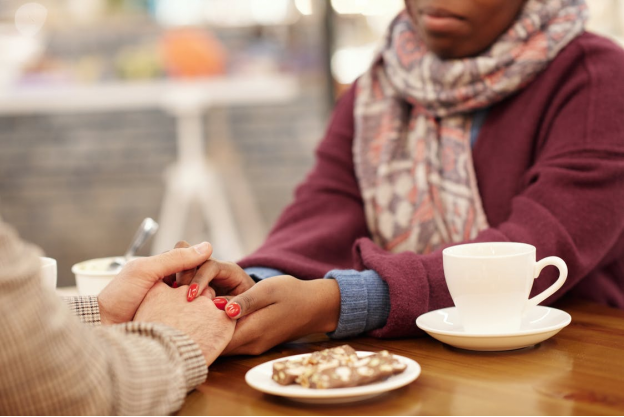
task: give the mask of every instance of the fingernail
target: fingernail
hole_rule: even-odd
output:
[[[213,302],[217,308],[221,310],[225,310],[225,306],[226,306],[228,301],[227,299],[218,297],[213,299]]]
[[[210,245],[208,242],[203,242],[194,246],[193,247],[193,248],[198,254],[203,255],[207,253],[209,251]]]
[[[239,315],[240,311],[240,307],[237,303],[233,303],[228,306],[227,306],[225,310],[227,315],[231,318],[235,318]]]
[[[189,288],[187,296],[187,301],[191,302],[192,301],[196,298],[197,294],[198,294],[199,286],[197,283],[193,283]]]
[[[172,286],[173,289],[178,288],[179,285],[178,285],[177,281],[173,281]]]

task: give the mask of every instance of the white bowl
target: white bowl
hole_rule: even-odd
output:
[[[72,272],[74,273],[79,294],[82,295],[98,295],[113,279],[120,272],[121,268],[114,270],[108,270],[109,265],[116,259],[121,257],[107,257],[88,260],[78,263],[72,266]]]

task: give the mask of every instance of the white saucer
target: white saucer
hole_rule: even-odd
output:
[[[459,348],[480,351],[501,351],[518,349],[534,345],[552,337],[571,322],[571,316],[565,312],[554,308],[538,306],[529,311],[523,319],[521,327],[518,331],[495,334],[474,334],[466,333],[461,322],[458,311],[455,307],[446,308],[429,312],[418,317],[416,321],[416,325],[433,337],[442,342]]]
[[[251,369],[246,373],[245,381],[253,388],[265,393],[286,397],[292,400],[309,403],[326,404],[351,402],[364,400],[404,386],[412,382],[420,375],[421,369],[419,364],[411,359],[397,355],[393,356],[408,367],[402,373],[392,376],[385,380],[363,386],[329,389],[310,389],[295,384],[284,386],[272,380],[273,362],[294,359],[310,355],[308,354],[301,354],[278,359],[266,362]],[[372,352],[358,351],[358,356],[362,357],[372,354]]]

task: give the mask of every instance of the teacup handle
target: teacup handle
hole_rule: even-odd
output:
[[[534,271],[534,280],[538,277],[542,269],[547,266],[552,265],[557,267],[559,271],[559,276],[555,283],[539,294],[528,300],[525,306],[525,312],[531,308],[534,307],[561,288],[567,278],[568,272],[567,264],[560,258],[555,256],[551,256],[542,259],[535,264]]]

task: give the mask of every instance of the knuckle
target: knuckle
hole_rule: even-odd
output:
[[[144,258],[137,258],[128,262],[123,268],[127,273],[133,273],[143,268],[146,263],[146,259]]]
[[[170,264],[183,265],[186,270],[185,265],[184,253],[182,248],[178,248],[167,252],[167,253],[163,254],[161,259],[163,263]]]
[[[226,268],[230,269],[234,269],[235,268],[239,266],[235,263],[231,261],[224,261],[223,264]]]
[[[271,279],[265,279],[258,283],[255,287],[257,287],[260,289],[257,291],[262,291],[262,295],[263,294],[270,299],[271,298],[272,298],[275,293],[276,289],[274,283],[277,281],[271,281]]]

